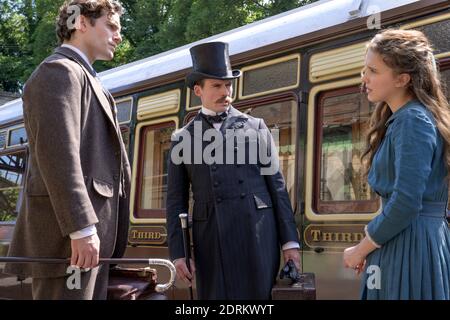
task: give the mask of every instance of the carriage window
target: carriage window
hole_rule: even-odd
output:
[[[20,153],[10,154],[0,156],[0,222],[13,221],[16,219],[20,200],[19,200],[22,188],[22,181],[25,170],[25,152]]]
[[[165,206],[167,194],[167,162],[171,141],[171,135],[175,129],[175,123],[172,122],[143,128],[143,132],[141,138],[141,151],[139,167],[140,179],[138,182],[139,197],[138,198],[137,209],[135,213],[136,218],[165,218]]]
[[[447,52],[450,52],[450,39],[448,36],[450,29],[450,21],[447,17],[447,19],[422,26],[414,28],[415,29],[423,32],[428,38],[435,49],[434,53],[439,54]]]
[[[8,145],[10,147],[19,146],[27,142],[27,136],[26,131],[24,127],[19,128],[10,130],[9,136],[9,140]]]
[[[352,88],[325,93],[320,97],[320,116],[319,121],[321,132],[318,137],[318,152],[316,152],[316,194],[315,199],[316,209],[319,214],[329,214],[345,212],[372,213],[378,209],[378,203],[376,195],[370,188],[364,175],[364,170],[361,163],[360,158],[364,149],[366,131],[368,127],[369,119],[374,107],[364,96],[359,93],[358,89]]]
[[[244,99],[270,93],[277,92],[297,87],[299,80],[299,75],[300,55],[292,55],[264,63],[242,68],[243,75],[241,82],[242,90],[240,93],[240,98]]]
[[[120,124],[127,123],[131,121],[132,107],[132,99],[128,99],[126,100],[117,102],[116,107],[117,105],[117,117]]]
[[[242,112],[248,113],[253,116],[263,119],[270,130],[275,129],[279,129],[279,148],[280,168],[286,181],[286,185],[290,198],[292,206],[295,207],[295,164],[296,146],[297,102],[289,99],[288,101],[278,102],[250,109],[241,109]]]

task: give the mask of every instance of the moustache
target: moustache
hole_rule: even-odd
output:
[[[232,102],[232,98],[228,96],[224,97],[216,101],[216,103],[222,103],[226,102],[230,103]]]

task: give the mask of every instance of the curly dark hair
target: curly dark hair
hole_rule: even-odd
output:
[[[59,42],[61,45],[66,40],[70,40],[72,35],[75,31],[75,27],[70,25],[76,13],[74,6],[78,7],[79,13],[88,18],[92,26],[94,26],[96,20],[106,14],[110,17],[114,14],[122,15],[123,11],[122,5],[117,0],[68,0],[60,7],[58,16],[56,20],[56,31]]]

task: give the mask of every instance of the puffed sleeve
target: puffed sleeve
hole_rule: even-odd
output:
[[[431,166],[436,145],[437,130],[430,118],[422,108],[410,108],[404,112],[395,119],[390,137],[394,153],[395,163],[394,161],[395,176],[393,192],[386,204],[381,214],[376,217],[368,224],[367,229],[368,236],[378,245],[382,245],[394,237],[410,225],[420,212],[422,207],[422,199],[431,170]]]

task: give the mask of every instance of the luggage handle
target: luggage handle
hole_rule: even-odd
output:
[[[99,264],[141,264],[156,265],[163,266],[169,269],[170,273],[170,278],[168,282],[164,284],[156,284],[155,291],[159,293],[166,291],[172,286],[175,281],[176,271],[175,267],[171,261],[164,259],[154,259],[132,258],[99,258]],[[42,258],[20,257],[0,257],[0,263],[33,263],[56,264],[70,264],[70,258]]]

